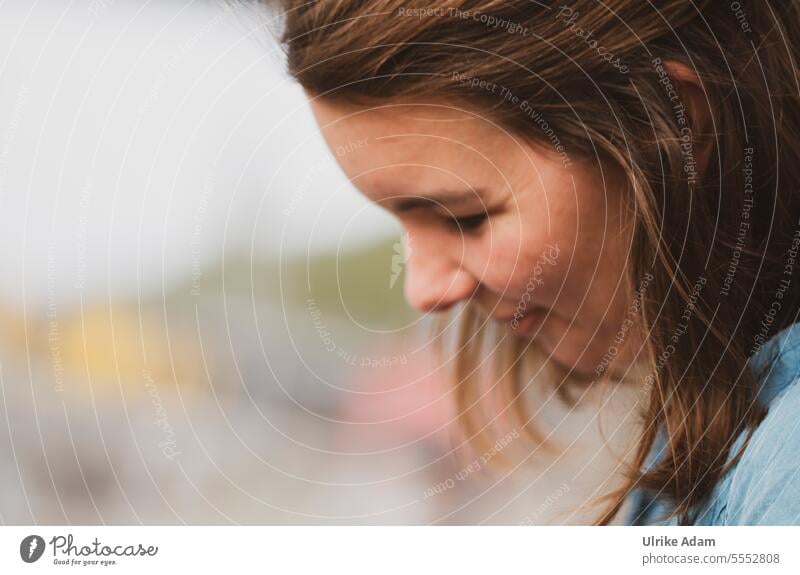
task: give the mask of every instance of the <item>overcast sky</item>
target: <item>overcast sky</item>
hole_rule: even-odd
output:
[[[227,255],[250,252],[251,244],[259,256],[278,255],[283,237],[285,250],[336,249],[341,239],[345,246],[398,231],[386,215],[362,200],[339,172],[316,130],[299,86],[287,79],[272,32],[264,26],[270,18],[214,1],[116,0],[6,0],[0,4],[0,232],[3,247],[0,251],[0,299],[38,306],[56,289],[60,301],[93,297],[122,296],[142,290],[151,292],[190,275],[195,260],[209,261]]]

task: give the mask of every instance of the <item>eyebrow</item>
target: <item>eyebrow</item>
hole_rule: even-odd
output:
[[[481,199],[481,189],[471,189],[469,190],[440,190],[428,196],[416,196],[402,197],[398,199],[387,199],[386,202],[398,212],[408,211],[420,208],[431,207],[455,207],[474,202]]]

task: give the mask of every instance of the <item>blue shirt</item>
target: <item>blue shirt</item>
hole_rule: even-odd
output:
[[[800,382],[800,323],[796,323],[770,339],[748,360],[755,373],[765,373],[757,399],[768,407],[768,413],[755,430],[739,461],[717,484],[707,502],[698,511],[696,525],[800,525]],[[636,489],[630,495],[633,505],[624,522],[631,525],[677,525],[677,518],[662,520],[668,509],[665,501],[642,489]],[[665,436],[660,433],[648,457],[645,468],[649,467],[664,454]],[[735,441],[729,455],[735,454],[746,437],[744,431]]]

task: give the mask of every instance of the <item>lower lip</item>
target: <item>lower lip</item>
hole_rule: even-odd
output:
[[[517,321],[512,323],[512,328],[515,332],[527,334],[540,325],[545,316],[542,310],[537,310],[525,314]]]

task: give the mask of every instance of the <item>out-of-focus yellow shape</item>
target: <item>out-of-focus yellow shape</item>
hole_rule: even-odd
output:
[[[147,382],[156,381],[162,393],[179,392],[183,394],[196,392],[207,382],[199,344],[190,326],[169,324],[169,336],[163,322],[159,317],[143,308],[141,318],[137,306],[117,304],[110,307],[98,305],[83,308],[83,313],[74,312],[50,319],[45,325],[46,358],[52,365],[56,376],[61,372],[64,391],[86,393],[90,389],[95,394],[111,393],[122,394],[131,399],[138,394],[147,394]]]

